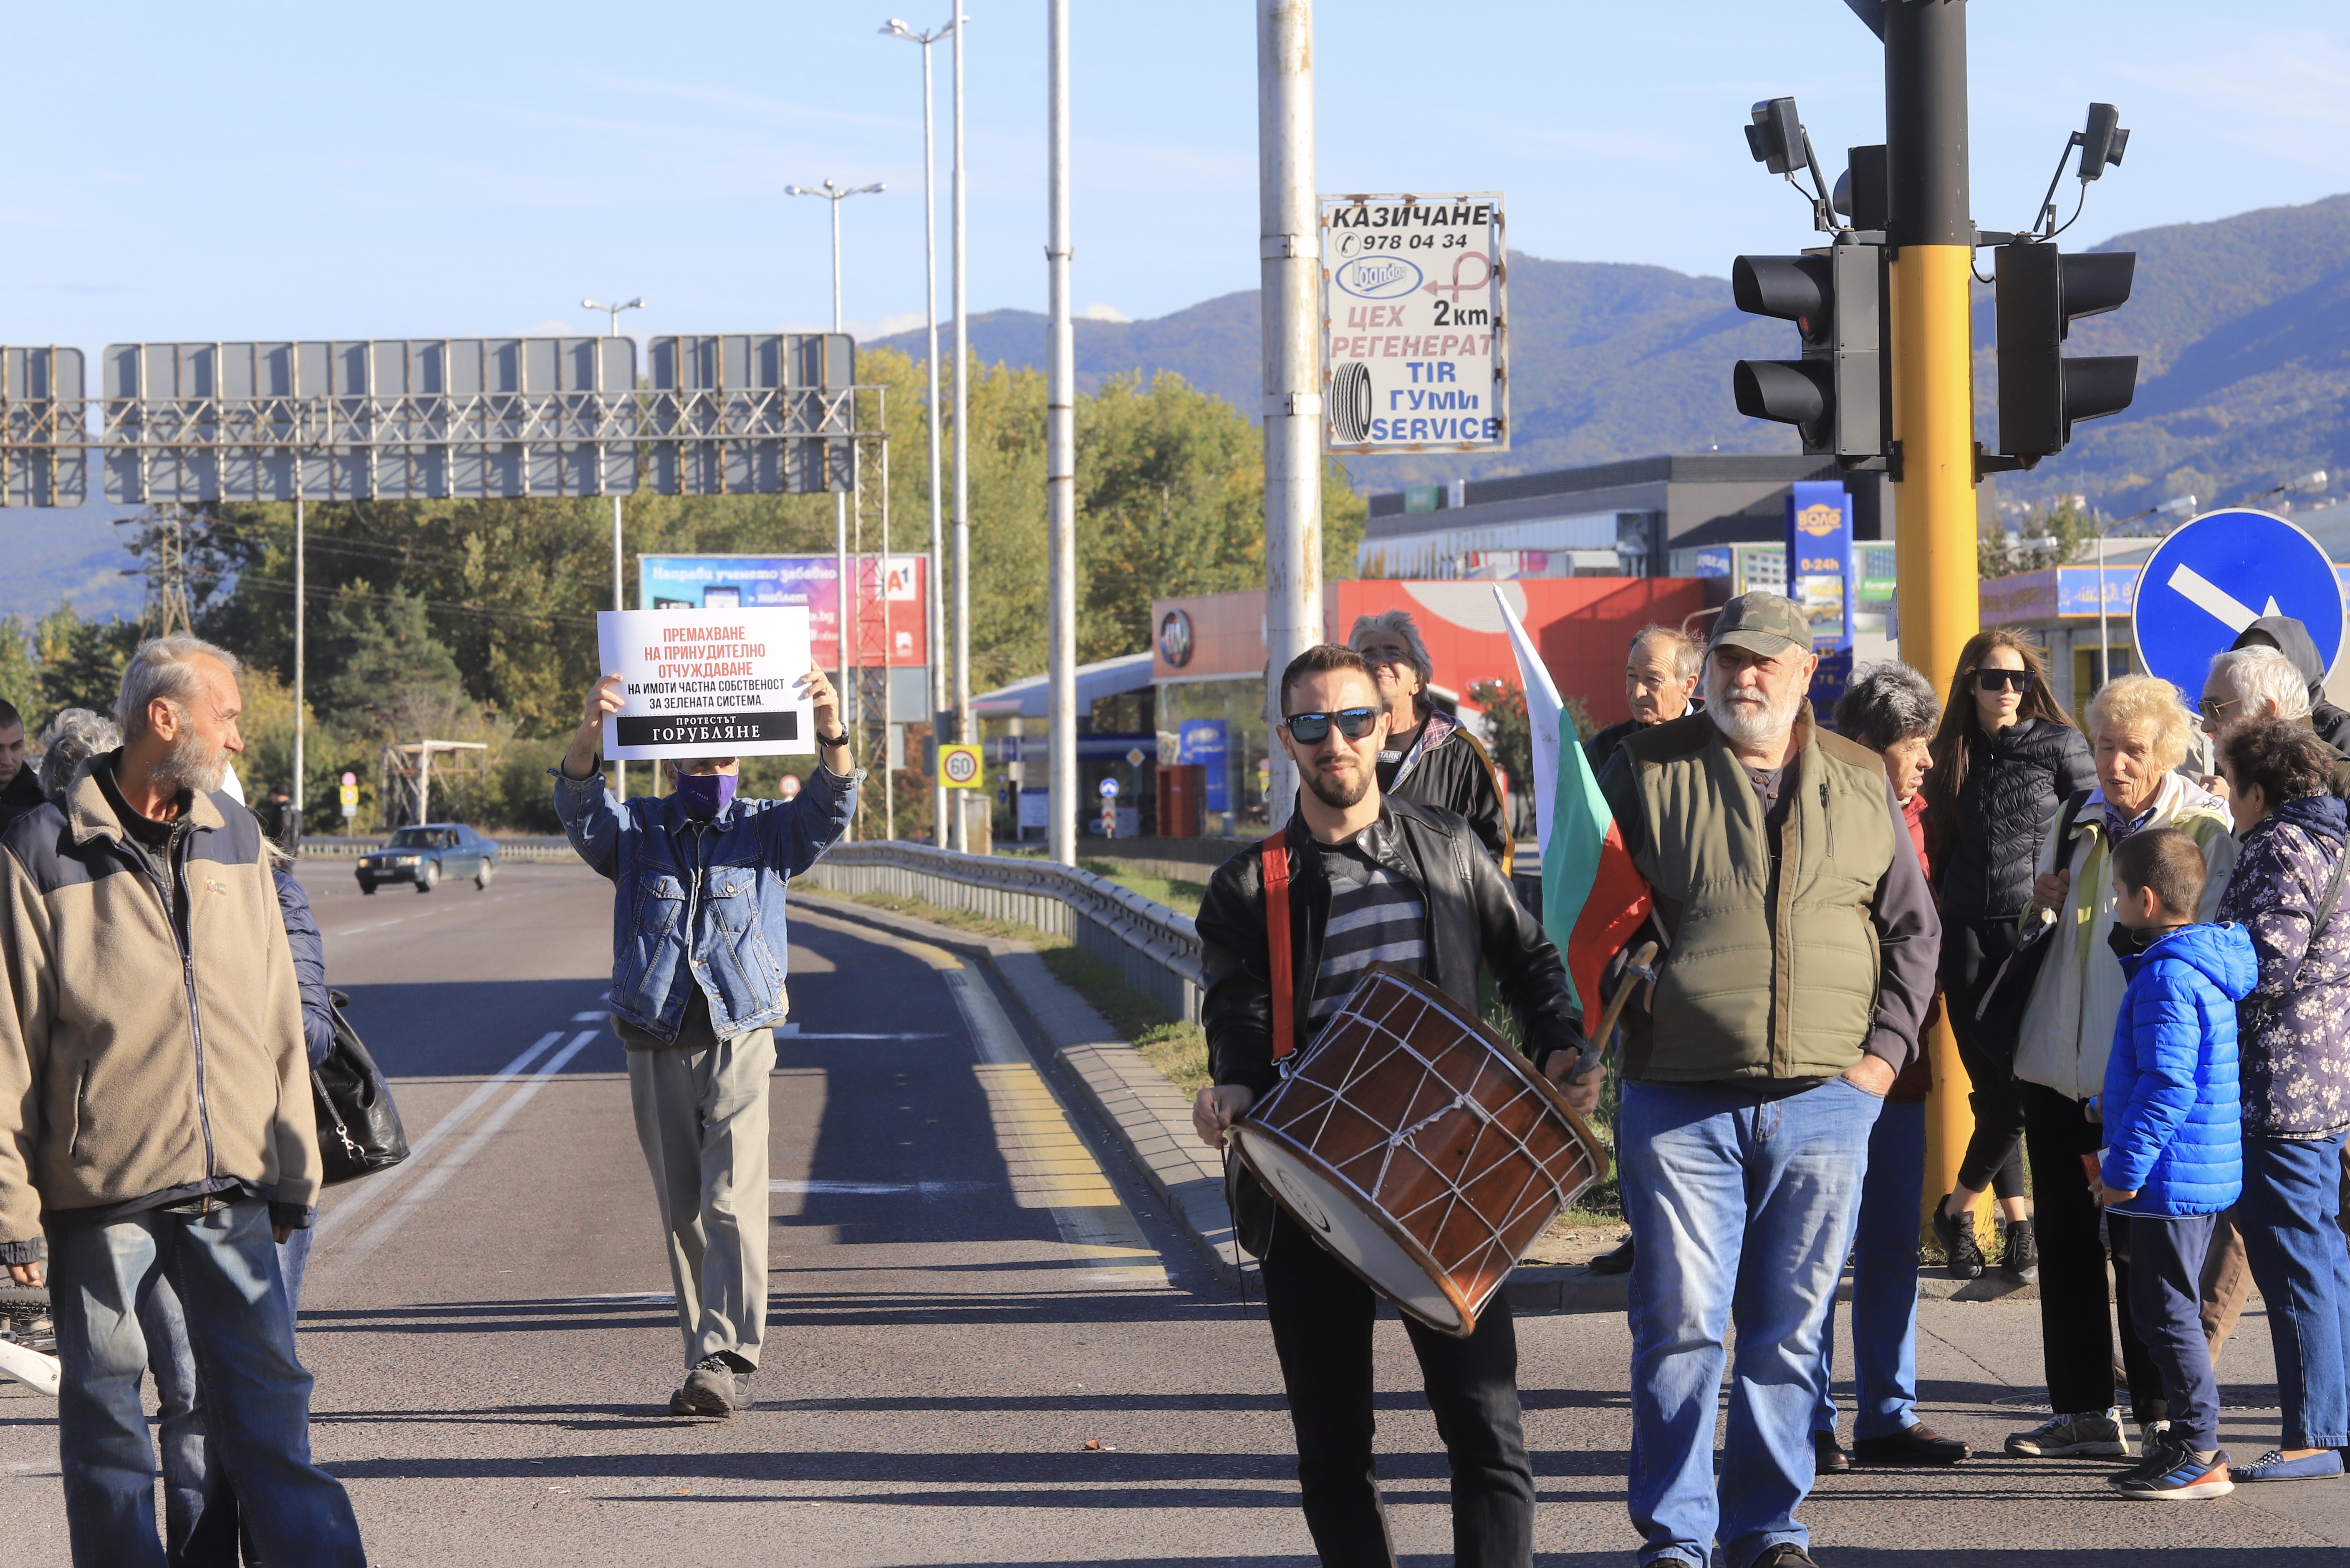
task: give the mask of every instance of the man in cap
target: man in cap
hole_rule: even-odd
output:
[[[1655,980],[1627,1014],[1618,1147],[1621,1189],[1636,1246],[1630,1298],[1633,1429],[1628,1501],[1646,1564],[1705,1565],[1718,1538],[1727,1568],[1804,1568],[1813,1563],[1796,1511],[1814,1480],[1812,1416],[1821,1395],[1820,1336],[1851,1239],[1870,1134],[1888,1088],[1917,1052],[1918,1028],[1934,992],[1940,926],[1881,757],[1816,727],[1805,694],[1817,662],[1804,611],[1781,595],[1748,593],[1724,606],[1705,652],[1703,711],[1627,736],[1600,779],[1628,853],[1653,895],[1654,918],[1631,939],[1663,943]],[[1729,1329],[1737,1340],[1726,1451],[1717,1490],[1712,1442]]]

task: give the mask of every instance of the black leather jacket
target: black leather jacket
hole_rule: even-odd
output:
[[[1479,965],[1490,969],[1517,1020],[1523,1047],[1539,1068],[1555,1050],[1584,1047],[1579,1017],[1558,953],[1538,922],[1524,909],[1470,826],[1458,816],[1389,796],[1359,842],[1378,863],[1411,878],[1421,889],[1428,911],[1429,975],[1440,988],[1469,1008],[1477,1006]],[[1260,846],[1253,846],[1225,861],[1213,874],[1196,920],[1209,984],[1201,1012],[1215,1083],[1244,1085],[1261,1096],[1278,1081],[1272,1053],[1270,964]],[[1312,1039],[1306,1020],[1331,899],[1316,846],[1301,816],[1294,815],[1285,832],[1291,875],[1290,916],[1296,1046],[1303,1050]]]
[[[2037,857],[2063,801],[2078,790],[2095,787],[2097,782],[2088,744],[2079,730],[2046,720],[2022,721],[1996,734],[1986,734],[1977,724],[1967,727],[1968,767],[1953,808],[1938,807],[1929,826],[1935,847],[1931,877],[1946,928],[1976,921],[2014,918],[2027,906]]]

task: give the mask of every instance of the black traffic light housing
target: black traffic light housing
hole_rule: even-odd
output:
[[[2132,294],[2136,255],[2119,251],[2064,255],[2053,244],[2019,241],[1997,247],[1995,294],[2000,451],[2029,467],[2069,444],[2074,421],[2121,411],[2133,401],[2137,363],[2136,356],[2065,358],[2060,351],[2073,319],[2116,310]]]

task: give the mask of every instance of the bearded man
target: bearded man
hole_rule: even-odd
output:
[[[267,852],[256,818],[221,789],[229,757],[243,751],[235,659],[192,636],[148,640],[126,665],[116,704],[122,747],[82,761],[59,795],[0,833],[0,1258],[17,1284],[39,1285],[47,1261],[63,1384],[57,1421],[73,1563],[163,1568],[154,1508],[154,1461],[140,1387],[150,1359],[140,1311],[161,1279],[174,1286],[203,1381],[209,1437],[234,1484],[258,1560],[360,1568],[365,1554],[342,1485],[310,1462],[307,1432],[311,1380],[296,1357],[293,1314],[273,1244],[310,1224],[320,1175],[300,993]]]
[[[1653,897],[1654,919],[1631,939],[1663,942],[1656,980],[1627,1014],[1617,1147],[1626,1213],[1636,1246],[1630,1293],[1633,1430],[1627,1501],[1645,1564],[1705,1565],[1718,1539],[1728,1568],[1802,1568],[1814,1563],[1795,1512],[1814,1481],[1813,1414],[1822,1396],[1821,1334],[1853,1232],[1870,1135],[1887,1090],[1917,1052],[1918,1028],[1933,993],[1940,929],[1920,863],[1880,756],[1816,727],[1805,695],[1817,661],[1804,610],[1782,596],[1752,592],[1727,602],[1705,651],[1705,711],[1628,735],[1600,779],[1627,847]],[[1713,1444],[1727,1332],[1734,1323],[1737,1345],[1727,1438],[1717,1487]]]

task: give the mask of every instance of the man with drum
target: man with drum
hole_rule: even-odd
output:
[[[1893,1082],[1917,1052],[1918,1028],[1934,993],[1940,925],[1882,757],[1816,727],[1805,695],[1817,663],[1804,611],[1783,596],[1749,592],[1722,607],[1705,654],[1704,711],[1627,737],[1600,779],[1628,854],[1651,890],[1655,918],[1633,938],[1665,944],[1653,986],[1625,1015],[1619,1183],[1637,1248],[1630,1289],[1632,1437],[1628,1501],[1644,1565],[1706,1565],[1718,1539],[1726,1568],[1808,1568],[1808,1532],[1794,1516],[1815,1478],[1812,1420],[1823,1389],[1820,1335],[1852,1237],[1871,1132]],[[1734,1323],[1738,1345],[1719,1485],[1712,1451],[1728,1330]]]
[[[1252,846],[1214,873],[1197,920],[1210,986],[1202,1012],[1216,1085],[1197,1096],[1194,1127],[1211,1145],[1277,1083],[1276,1033],[1305,1047],[1372,963],[1396,964],[1430,981],[1474,1013],[1480,964],[1492,972],[1534,1061],[1580,1113],[1596,1106],[1600,1083],[1557,952],[1461,817],[1381,794],[1377,774],[1390,720],[1371,670],[1354,650],[1326,644],[1302,653],[1283,674],[1280,743],[1297,766],[1303,788],[1275,855],[1284,868],[1291,1028],[1277,1031],[1264,853]],[[1347,1568],[1393,1562],[1372,1460],[1374,1293],[1243,1174],[1233,1194],[1243,1244],[1262,1260],[1267,1308],[1297,1438],[1304,1511],[1322,1563]],[[1524,1568],[1531,1561],[1534,1489],[1521,1429],[1513,1326],[1504,1294],[1495,1293],[1464,1340],[1405,1319],[1451,1468],[1455,1561],[1464,1568]]]

